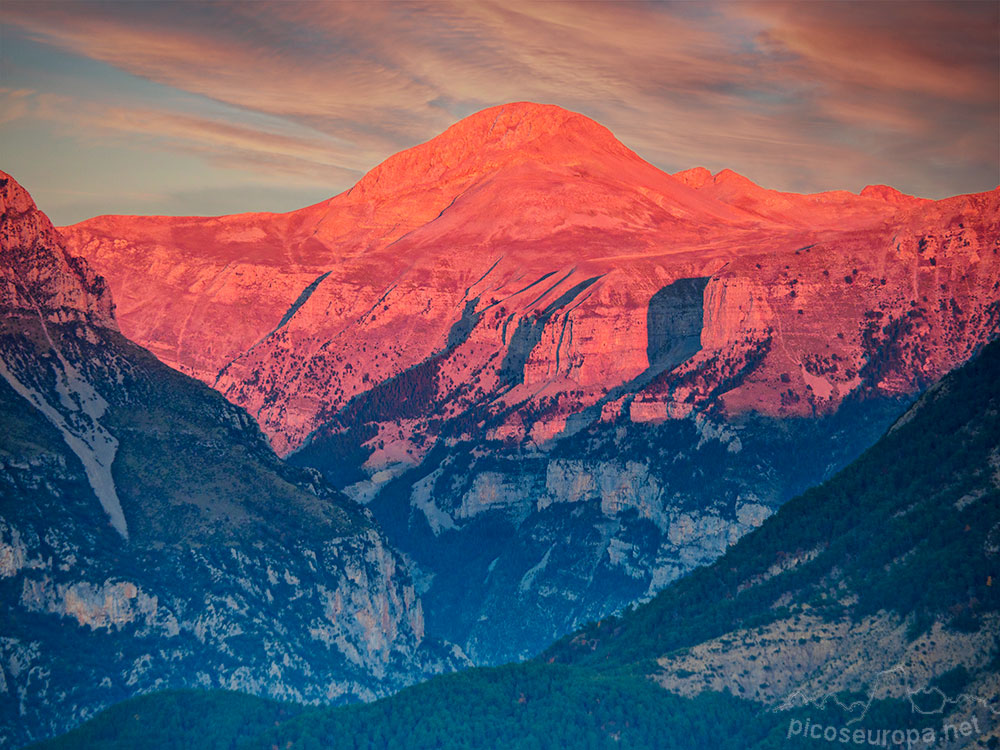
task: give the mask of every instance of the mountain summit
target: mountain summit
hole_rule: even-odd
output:
[[[28,192],[9,175],[0,171],[0,279],[0,307],[6,310],[38,315],[60,322],[83,320],[102,327],[117,330],[110,293],[104,279],[96,275],[83,260],[65,252],[58,233],[44,214],[39,211]]]
[[[350,193],[375,201],[389,197],[395,192],[431,187],[435,188],[478,179],[521,164],[532,164],[552,168],[602,164],[645,163],[615,138],[611,131],[585,116],[555,106],[520,102],[486,109],[463,119],[426,143],[392,156],[363,177]]]

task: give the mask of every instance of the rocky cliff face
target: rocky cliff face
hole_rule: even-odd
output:
[[[331,701],[369,699],[463,661],[425,636],[422,607],[402,558],[388,545],[367,512],[331,488],[314,472],[293,469],[278,461],[250,416],[205,386],[166,367],[117,332],[109,290],[84,262],[66,252],[56,231],[14,179],[0,173],[2,323],[0,327],[0,603],[3,623],[0,643],[0,746],[13,746],[64,730],[110,703],[135,694],[169,686],[218,686],[296,700]]]
[[[427,143],[392,157],[344,194],[292,214],[196,218],[102,217],[62,230],[70,246],[106,273],[120,303],[122,330],[170,364],[205,381],[255,416],[277,450],[299,465],[315,467],[375,512],[394,541],[421,566],[433,623],[453,623],[450,606],[468,606],[467,581],[449,580],[458,563],[472,571],[486,601],[523,597],[525,610],[475,604],[461,633],[449,632],[485,661],[531,652],[568,625],[621,606],[714,555],[760,516],[853,458],[881,432],[915,392],[967,358],[1000,329],[1000,192],[926,202],[882,186],[805,196],[769,191],[730,171],[691,170],[672,176],[650,166],[587,118],[553,107],[515,103],[475,114]],[[618,504],[601,483],[645,482],[641,501]],[[547,573],[576,569],[571,580],[545,582]],[[472,632],[492,629],[487,646]]]
[[[639,662],[665,690],[688,697],[719,691],[768,705],[801,722],[807,717],[853,730],[876,701],[895,700],[903,708],[891,719],[899,728],[908,718],[919,726],[975,724],[976,731],[951,732],[942,747],[994,747],[1000,739],[1000,594],[997,589],[1000,545],[1000,342],[993,342],[968,364],[931,386],[872,448],[831,480],[788,503],[712,565],[703,568],[630,613],[593,624],[549,649],[543,659],[609,668],[607,664]]]
[[[462,442],[434,448],[419,466],[387,481],[368,504],[388,535],[411,558],[426,608],[428,629],[460,644],[476,662],[489,663],[530,656],[576,625],[646,599],[693,568],[711,562],[748,531],[756,527],[784,501],[856,455],[860,445],[872,442],[903,405],[889,400],[852,405],[835,416],[819,420],[754,417],[722,424],[701,416],[655,424],[610,424],[584,429],[545,451],[520,449],[498,441]],[[305,452],[292,458],[308,462],[314,454]]]
[[[54,323],[81,322],[117,331],[110,294],[104,278],[96,275],[85,261],[66,252],[59,234],[48,219],[35,206],[30,196],[6,174],[0,177],[0,245],[3,249],[3,271],[0,303],[8,315],[37,316]]]

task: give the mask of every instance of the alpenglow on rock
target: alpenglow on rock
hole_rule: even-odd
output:
[[[430,141],[385,160],[346,193],[296,212],[207,218],[99,217],[62,230],[70,246],[106,274],[123,308],[122,330],[171,365],[204,381],[253,414],[279,454],[316,469],[373,510],[392,540],[416,563],[430,630],[457,641],[480,662],[498,661],[531,653],[576,625],[644,597],[718,553],[785,500],[836,471],[872,443],[922,388],[965,360],[1000,329],[1000,191],[928,202],[885,187],[797,196],[765,189],[729,170],[665,173],[642,160],[592,119],[552,106],[518,103],[477,112]]]

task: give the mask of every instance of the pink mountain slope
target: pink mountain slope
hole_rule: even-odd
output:
[[[495,415],[487,436],[543,443],[564,430],[569,417],[591,405],[606,419],[625,409],[634,421],[686,416],[699,403],[733,414],[752,409],[771,414],[803,415],[830,411],[853,391],[889,394],[908,393],[960,363],[997,331],[1000,293],[1000,191],[927,202],[880,185],[862,191],[799,195],[767,190],[726,169],[715,176],[700,168],[671,176],[642,160],[596,122],[557,107],[518,103],[477,112],[428,142],[389,158],[348,191],[325,202],[287,214],[249,214],[212,218],[101,216],[62,230],[71,252],[86,257],[112,285],[122,331],[168,363],[209,383],[255,415],[279,452],[289,453],[357,396],[422,363],[432,362],[431,400],[449,417],[476,407]],[[431,417],[409,414],[380,425],[369,467],[417,460],[438,426]],[[694,308],[653,313],[650,305],[665,286],[689,278],[709,279]],[[680,365],[656,354],[691,314],[696,353]]]

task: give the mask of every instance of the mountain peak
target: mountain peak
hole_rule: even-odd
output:
[[[641,162],[638,156],[619,141],[608,129],[584,115],[553,105],[517,102],[489,108],[473,114],[456,123],[435,138],[391,157],[370,171],[351,191],[355,196],[370,200],[386,199],[403,188],[433,186],[438,189],[447,184],[483,176],[501,169],[527,163],[566,167],[587,163],[600,163],[618,159]]]
[[[28,192],[10,174],[0,171],[0,216],[2,216],[2,233],[0,237],[2,252],[6,257],[15,248],[20,246],[39,235],[49,237],[56,232],[45,215],[40,212]],[[10,258],[5,257],[8,263]]]
[[[736,172],[731,169],[725,168],[714,175],[714,182],[718,185],[727,185],[741,188],[745,190],[763,189],[758,185],[748,178]]]
[[[506,149],[516,148],[541,141],[553,136],[571,138],[585,134],[592,139],[591,145],[597,147],[615,146],[624,148],[607,128],[581,114],[553,105],[528,102],[515,102],[482,110],[459,121],[443,132],[439,137],[444,140],[472,138],[487,146],[498,145]]]
[[[691,188],[698,190],[705,188],[725,188],[731,192],[748,193],[763,191],[761,187],[748,178],[728,168],[719,171],[714,175],[706,168],[701,166],[674,173],[672,177]]]
[[[0,171],[0,307],[6,315],[24,313],[40,315],[55,322],[80,321],[116,329],[110,292],[103,278],[95,274],[84,260],[66,253],[62,238],[45,214],[40,211],[27,191],[10,174]]]
[[[868,185],[860,192],[860,196],[879,200],[888,203],[899,205],[910,205],[916,203],[927,202],[927,201],[902,192],[890,186],[878,184],[880,185]]]
[[[26,190],[12,177],[0,170],[0,212],[7,213],[10,207],[21,213],[35,208],[35,204]]]
[[[698,189],[712,181],[713,177],[710,171],[704,167],[696,167],[675,173],[672,176],[679,181],[688,186],[694,189]]]

